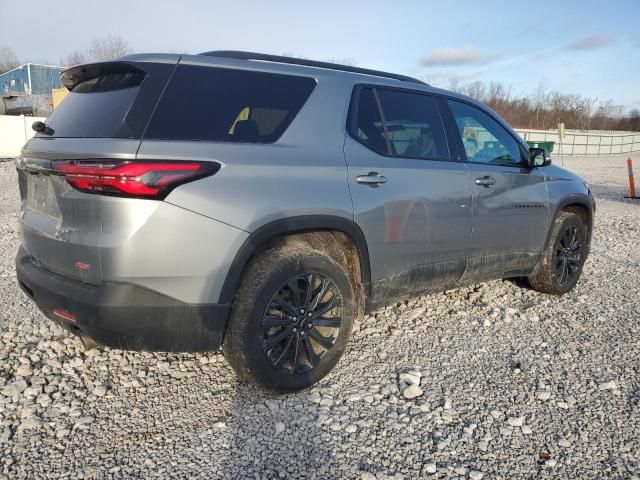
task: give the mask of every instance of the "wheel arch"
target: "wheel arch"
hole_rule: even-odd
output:
[[[556,204],[554,214],[548,228],[547,237],[545,244],[545,248],[549,245],[553,225],[561,212],[570,212],[578,214],[583,220],[587,218],[587,230],[588,234],[587,245],[590,247],[593,225],[593,208],[591,199],[588,196],[580,194],[575,194],[568,196]]]
[[[344,233],[353,243],[357,251],[360,264],[360,273],[364,296],[369,296],[371,279],[369,254],[365,237],[359,226],[353,221],[343,217],[328,215],[305,215],[280,219],[268,223],[262,226],[249,235],[235,255],[225,279],[220,295],[219,303],[226,304],[232,303],[243,274],[250,260],[266,246],[272,244],[279,239],[292,235],[321,231],[336,231]]]

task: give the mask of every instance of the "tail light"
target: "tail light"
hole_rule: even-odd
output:
[[[175,161],[155,161],[151,162],[137,161],[93,160],[89,161],[69,161],[53,162],[53,171],[64,176],[66,180],[73,188],[88,193],[117,196],[162,199],[173,189],[177,186],[194,180],[215,174],[220,168],[220,164],[213,162]]]

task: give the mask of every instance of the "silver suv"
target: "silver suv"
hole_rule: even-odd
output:
[[[16,260],[18,282],[46,316],[80,337],[87,346],[101,345],[125,349],[171,351],[210,351],[220,347],[241,378],[281,392],[306,388],[326,375],[344,353],[354,319],[387,304],[427,292],[490,279],[524,276],[535,290],[560,295],[574,288],[589,251],[595,204],[588,186],[578,176],[551,164],[545,150],[532,149],[490,109],[467,97],[431,87],[418,80],[394,74],[332,64],[243,52],[220,51],[197,55],[143,54],[71,68],[61,75],[70,94],[45,123],[35,122],[36,134],[16,161],[20,185],[22,241]]]

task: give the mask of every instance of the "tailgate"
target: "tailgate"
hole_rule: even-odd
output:
[[[102,232],[102,223],[100,205],[101,196],[81,192],[72,188],[63,176],[52,173],[51,165],[54,160],[106,157],[109,149],[109,156],[134,159],[139,140],[93,139],[42,139],[34,138],[16,161],[19,182],[21,202],[20,214],[23,246],[34,260],[52,272],[87,283],[98,284],[102,281],[99,250]]]

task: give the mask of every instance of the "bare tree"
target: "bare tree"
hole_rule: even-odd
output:
[[[120,36],[112,36],[110,35],[103,38],[93,40],[92,44],[87,53],[87,55],[91,61],[103,61],[108,60],[133,53],[133,50],[125,39]]]
[[[82,64],[88,62],[86,54],[80,51],[74,51],[65,57],[65,58],[62,62],[62,64],[69,67]]]
[[[130,46],[127,41],[120,36],[108,36],[106,37],[93,40],[90,47],[86,50],[82,51],[77,50],[72,52],[63,59],[63,64],[67,66],[73,66],[85,63],[93,62],[106,61],[135,52]]]
[[[20,65],[19,59],[12,48],[7,46],[2,46],[4,47],[0,47],[0,74],[13,69]]]

